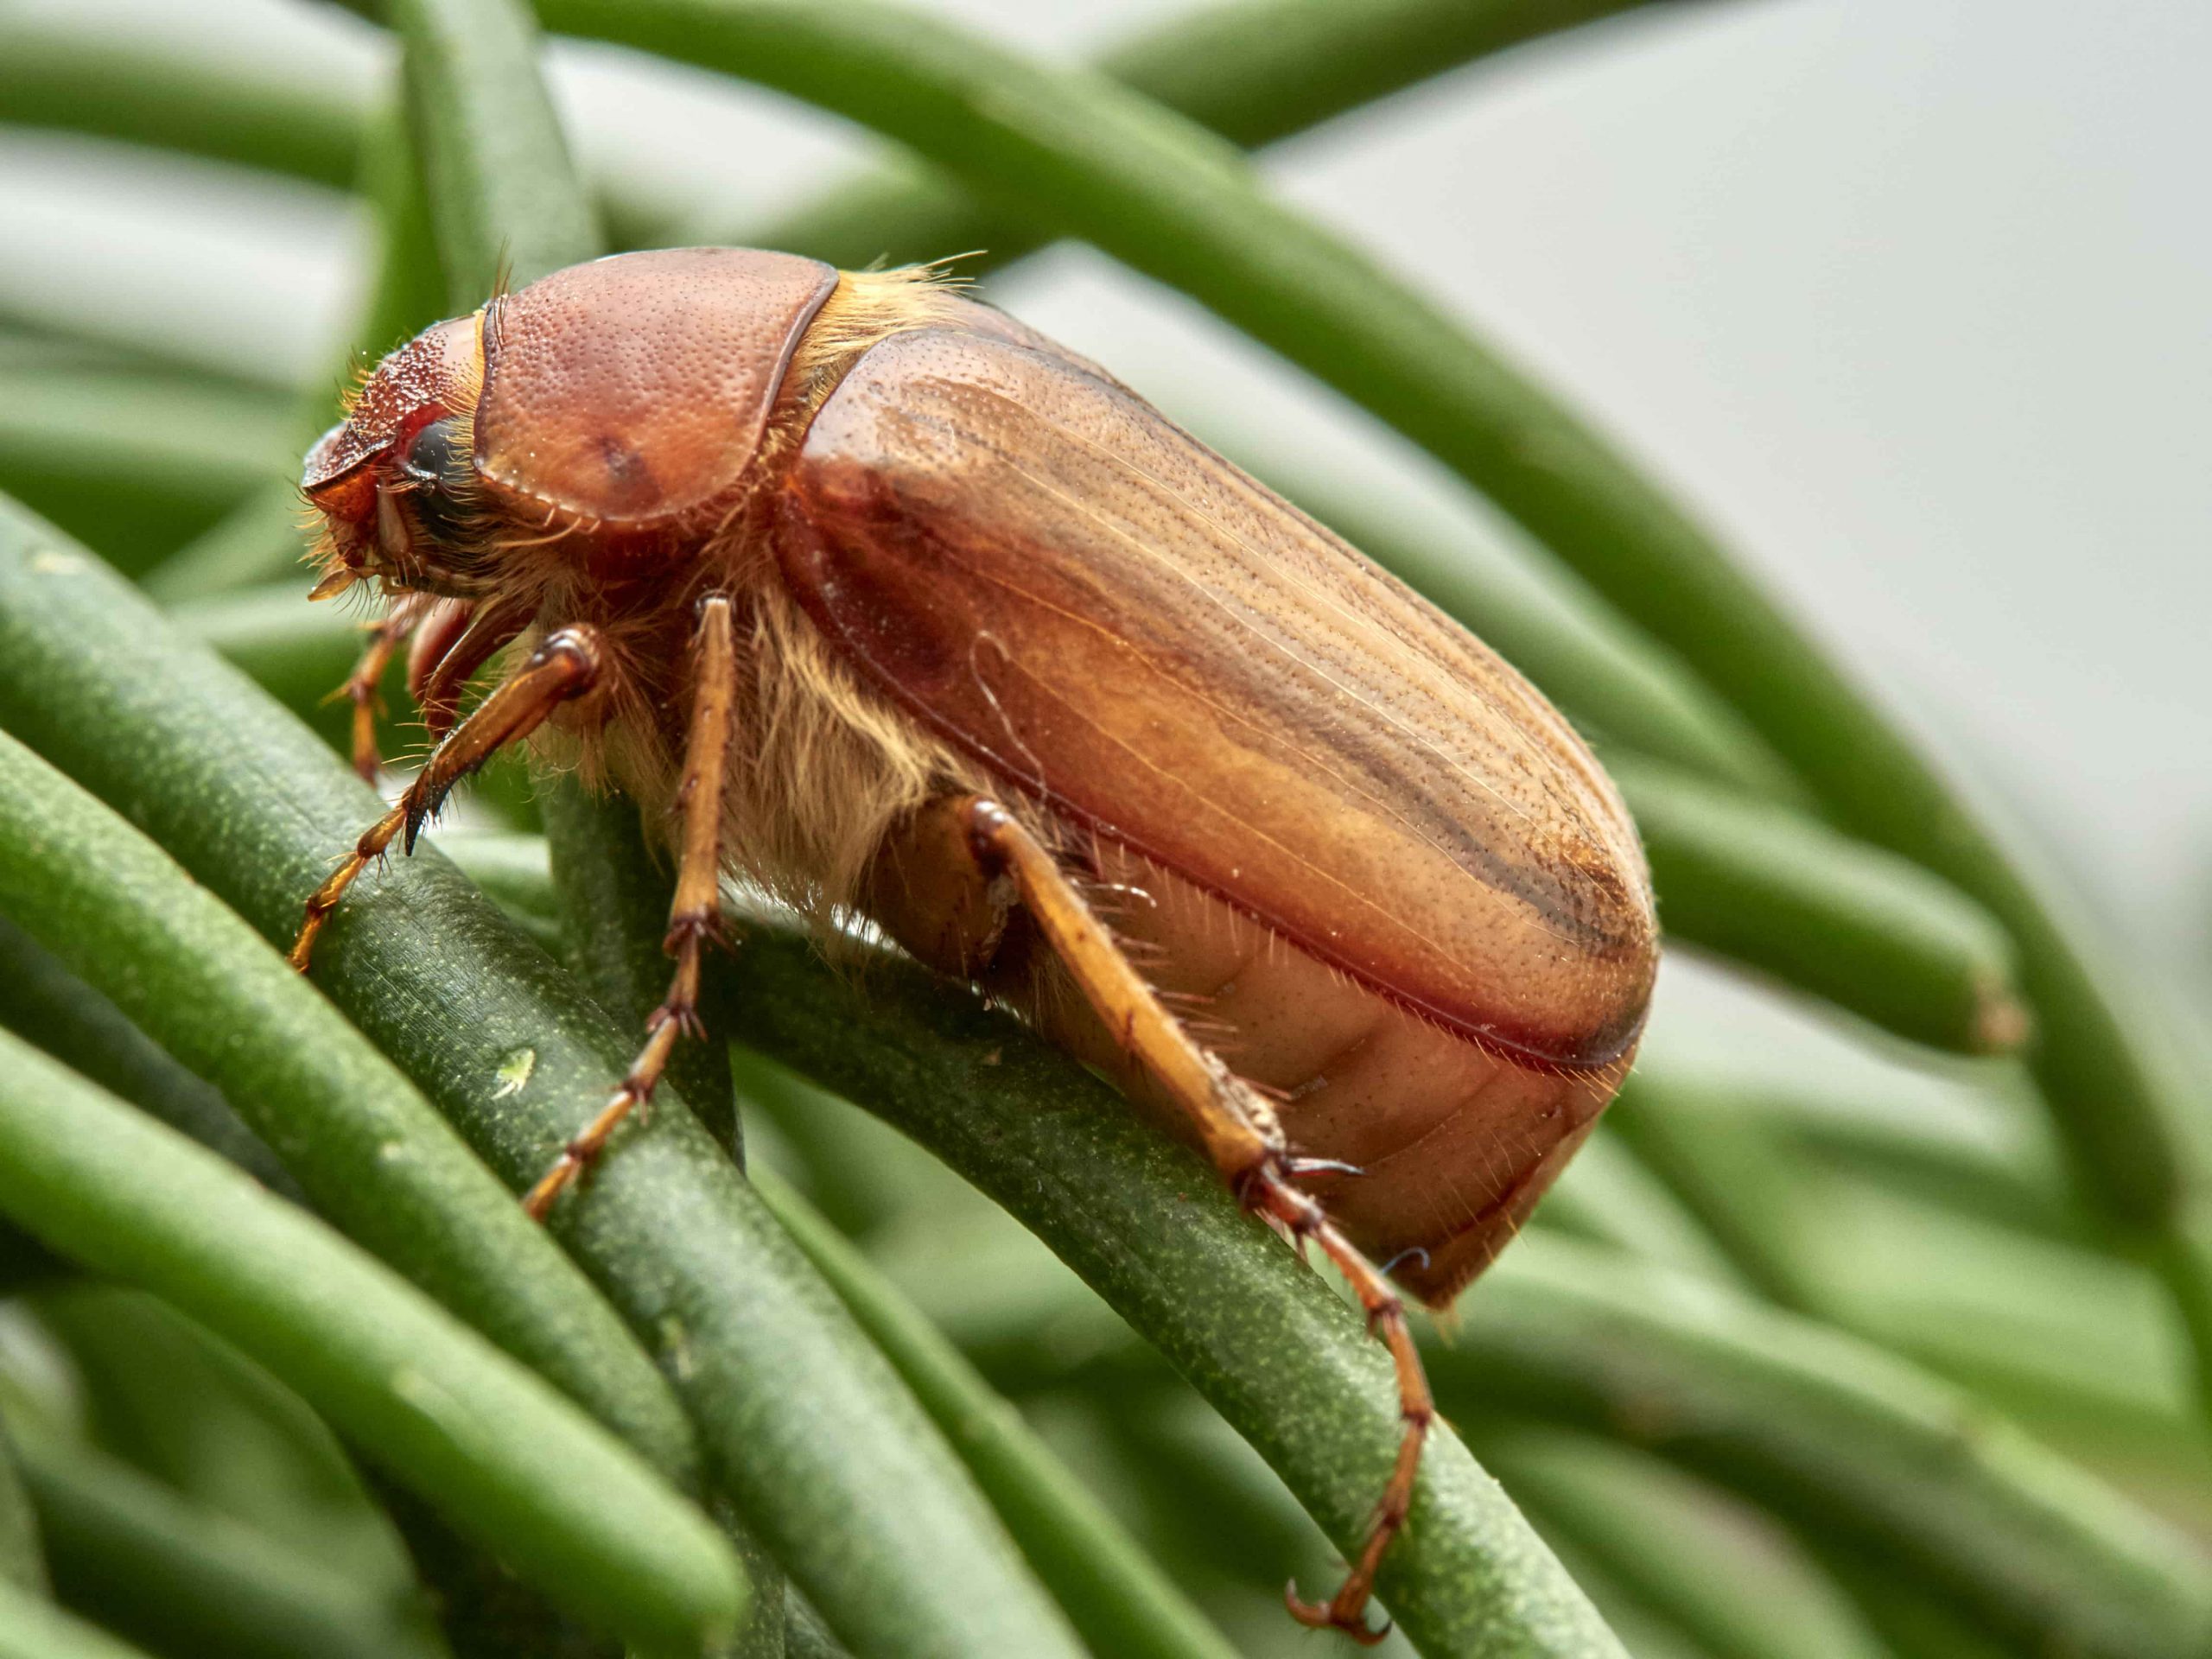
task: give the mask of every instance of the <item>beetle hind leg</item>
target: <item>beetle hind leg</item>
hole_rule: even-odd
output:
[[[704,1035],[697,1012],[705,945],[719,937],[720,850],[724,778],[736,686],[734,632],[731,602],[715,594],[702,602],[694,652],[696,683],[694,706],[686,740],[684,776],[677,798],[683,817],[678,875],[663,949],[676,963],[666,997],[648,1018],[646,1041],[604,1107],[568,1144],[524,1199],[524,1209],[542,1221],[557,1198],[593,1165],[621,1122],[649,1102],[679,1037]]]
[[[1016,900],[1103,1024],[1167,1093],[1245,1206],[1282,1228],[1302,1251],[1310,1243],[1334,1262],[1359,1299],[1370,1332],[1388,1346],[1395,1372],[1402,1431],[1389,1481],[1343,1586],[1325,1603],[1306,1603],[1287,1586],[1289,1611],[1308,1625],[1338,1629],[1368,1644],[1389,1633],[1366,1625],[1364,1613],[1384,1552],[1407,1521],[1421,1454],[1436,1411],[1402,1300],[1383,1275],[1332,1222],[1320,1203],[1294,1185],[1302,1166],[1289,1155],[1272,1105],[1195,1038],[1142,976],[1056,856],[1002,805],[978,796],[937,803],[922,814],[923,835],[957,827],[983,892],[1011,888],[949,936],[933,964],[974,976],[987,960],[1004,925],[1004,906]]]

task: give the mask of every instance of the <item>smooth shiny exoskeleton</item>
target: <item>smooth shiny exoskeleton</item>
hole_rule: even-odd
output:
[[[1567,724],[1522,677],[1456,624],[1086,362],[921,272],[855,275],[780,253],[693,249],[619,257],[560,272],[426,333],[385,360],[308,461],[304,488],[327,523],[326,593],[373,577],[395,601],[359,676],[357,754],[374,770],[365,689],[411,631],[410,678],[441,747],[404,797],[309,903],[296,961],[358,872],[500,745],[531,736],[636,797],[680,846],[672,988],[631,1074],[528,1201],[542,1214],[651,1090],[691,1011],[723,871],[747,875],[830,928],[862,914],[933,967],[988,986],[1210,1156],[1250,1206],[1337,1260],[1396,1358],[1408,1433],[1374,1530],[1337,1597],[1294,1611],[1358,1633],[1377,1560],[1404,1516],[1431,1403],[1397,1300],[1370,1255],[1424,1300],[1446,1302],[1508,1239],[1612,1095],[1643,1028],[1656,953],[1642,852],[1617,794]],[[512,647],[506,677],[457,727],[467,681]]]

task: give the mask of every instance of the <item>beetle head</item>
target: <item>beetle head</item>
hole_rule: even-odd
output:
[[[746,250],[692,249],[621,255],[567,269],[491,302],[471,317],[437,324],[383,360],[307,459],[302,487],[327,524],[325,593],[375,576],[392,588],[474,597],[503,585],[516,549],[563,549],[592,567],[641,547],[665,548],[715,526],[742,493],[797,345],[838,280],[834,268],[792,256]]]

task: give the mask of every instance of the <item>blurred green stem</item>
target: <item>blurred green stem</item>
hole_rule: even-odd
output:
[[[57,1249],[93,1269],[149,1289],[250,1352],[403,1478],[433,1497],[476,1541],[498,1550],[556,1601],[660,1654],[695,1653],[734,1629],[746,1599],[738,1567],[718,1534],[641,1462],[547,1385],[341,1238],[207,1152],[109,1096],[10,1034],[0,1039],[0,1209]]]
[[[149,1659],[146,1653],[59,1609],[41,1596],[0,1578],[0,1659]]]
[[[307,386],[296,397],[296,441],[274,475],[219,522],[144,574],[141,583],[149,594],[165,603],[289,577],[296,592],[303,583],[302,560],[308,548],[295,456],[331,421],[355,364],[377,358],[443,314],[444,288],[405,111],[392,96],[367,124],[360,155],[359,192],[374,211],[378,240],[376,272],[350,336],[338,349],[330,381]]]
[[[893,1363],[965,1459],[1045,1583],[1056,1595],[1095,1656],[1122,1659],[1234,1659],[1231,1649],[1128,1536],[960,1355],[877,1271],[862,1255],[772,1173],[760,1170],[753,1177],[766,1203]]]
[[[1717,788],[1688,773],[1634,756],[1607,755],[1609,768],[1634,816],[1647,852],[1669,943],[1703,948],[1918,1043],[1970,1055],[2005,1053],[2028,1037],[2027,1015],[2010,994],[2013,957],[2009,938],[1980,907],[1916,863],[1844,836],[1788,808]]]
[[[279,1541],[188,1501],[143,1474],[90,1447],[73,1447],[48,1434],[22,1434],[25,1478],[48,1538],[58,1591],[67,1604],[162,1651],[182,1647],[240,1659],[426,1659],[440,1651],[422,1608],[380,1603],[314,1560],[299,1557]]]
[[[37,1520],[22,1478],[20,1455],[13,1435],[4,1422],[0,1422],[0,1586],[13,1585],[18,1591],[44,1593],[49,1589],[47,1565]]]

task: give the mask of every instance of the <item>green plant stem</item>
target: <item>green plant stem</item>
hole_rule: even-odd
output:
[[[636,807],[617,797],[592,797],[571,779],[541,779],[540,800],[546,824],[548,892],[561,919],[564,960],[584,988],[618,1019],[632,1019],[641,1043],[646,1018],[664,998],[671,967],[663,945],[675,882],[667,858],[645,844]],[[719,974],[709,973],[699,1014],[707,1039],[681,1043],[669,1062],[668,1079],[714,1139],[744,1160],[728,1058],[727,1014],[721,1002]]]
[[[671,1092],[551,1219],[551,1230],[596,1281],[661,1364],[697,1427],[714,1478],[860,1659],[1049,1659],[1075,1646],[956,1457],[712,1140]],[[307,730],[52,528],[0,505],[0,723],[132,818],[268,938],[289,939],[306,894],[380,805]],[[603,1103],[636,1042],[428,847],[357,887],[319,945],[315,980],[439,1108],[513,1191],[531,1183]]]
[[[1606,1121],[1579,1152],[1547,1196],[1532,1224],[1553,1227],[1729,1284],[1740,1281],[1736,1266],[1708,1232],[1700,1218],[1642,1160],[1631,1143],[1613,1131],[1611,1108]]]
[[[0,486],[68,522],[73,531],[126,558],[148,548],[161,550],[219,517],[282,463],[293,442],[280,399],[201,378],[123,371],[14,371],[0,378]]]
[[[1523,1241],[1470,1299],[1454,1344],[1430,1351],[1446,1410],[1516,1410],[1638,1442],[1751,1496],[1810,1533],[1849,1541],[1971,1608],[1980,1621],[2037,1649],[2138,1658],[2201,1653],[2212,1634],[2212,1568],[2164,1526],[1962,1393],[1845,1335],[1722,1294],[1712,1287],[1558,1237]]]
[[[435,842],[503,912],[558,956],[574,949],[564,922],[564,903],[553,885],[549,844],[543,835],[498,831],[470,832],[447,830],[435,835]],[[728,1129],[739,1134],[734,1114]],[[710,1124],[709,1130],[720,1138],[721,1131]]]
[[[1246,147],[1264,144],[1487,54],[1636,7],[1642,0],[1232,0],[1177,17],[1103,55],[1101,70]],[[379,90],[376,82],[326,65],[288,66],[286,73],[226,49],[155,48],[66,10],[0,22],[0,120],[128,139],[341,186],[353,180]],[[941,257],[949,248],[1028,246],[1027,225],[992,221],[941,177],[923,181],[890,168],[849,181],[794,222],[795,238],[760,245],[814,251],[800,228],[812,222],[862,251],[834,263],[861,264],[887,248],[916,248],[918,258]],[[610,179],[608,212],[623,224],[623,245],[654,245],[674,230]]]
[[[46,1593],[49,1586],[45,1554],[35,1511],[22,1478],[20,1456],[13,1436],[3,1421],[0,1423],[0,1586],[11,1586],[19,1591]]]
[[[0,1659],[149,1659],[147,1654],[58,1609],[41,1596],[0,1579]]]
[[[263,584],[283,582],[296,606],[308,588],[304,561],[311,539],[302,530],[302,505],[296,482],[272,471],[216,521],[144,571],[140,582],[150,596],[168,604]]]
[[[1981,908],[1916,864],[1836,832],[1784,807],[1751,799],[1639,757],[1614,755],[1608,766],[1636,817],[1661,899],[1661,924],[1670,942],[1703,948],[1866,1019],[1910,1040],[1966,1054],[1999,1054],[2017,1046],[2027,1035],[2027,1016],[2009,994],[2012,956],[2007,935]]]
[[[385,1603],[253,1528],[188,1501],[130,1465],[88,1447],[71,1447],[48,1434],[21,1434],[25,1480],[46,1535],[60,1598],[112,1629],[163,1649],[176,1648],[246,1659],[429,1659],[437,1645],[423,1638],[421,1610]]]
[[[1097,57],[1094,69],[1245,149],[1263,147],[1483,56],[1637,7],[1640,0],[1231,0],[1198,6]],[[1008,264],[1052,240],[1029,213],[1008,213],[964,190],[956,177],[898,157],[833,187],[797,209],[736,238],[752,245],[805,252],[844,267],[927,261],[975,249],[984,266]]]
[[[1806,1206],[1820,1201],[1802,1165],[1774,1125],[1737,1110],[1704,1107],[1700,1091],[1669,1078],[1662,1070],[1639,1069],[1626,1080],[1607,1118],[1609,1128],[1635,1148],[1644,1166],[1655,1172],[1724,1252],[1740,1275],[1769,1300],[1796,1312],[1816,1315],[1828,1313],[1829,1295],[1800,1243]]]
[[[1885,1649],[1852,1618],[1848,1603],[1802,1559],[1790,1560],[1786,1536],[1770,1536],[1745,1549],[1741,1535],[1761,1523],[1723,1495],[1642,1452],[1582,1435],[1516,1425],[1471,1434],[1483,1456],[1548,1531],[1596,1560],[1637,1601],[1693,1637],[1713,1659],[1891,1659]]]
[[[539,782],[550,855],[546,872],[557,887],[563,946],[571,971],[585,989],[618,1020],[627,1019],[639,1033],[665,996],[671,966],[664,945],[673,887],[672,874],[645,846],[636,808],[619,798],[590,795],[573,779],[546,777]],[[732,1083],[727,1020],[720,975],[705,975],[698,1012],[702,1039],[683,1041],[671,1058],[664,1081],[689,1103],[703,1128],[743,1166],[743,1149]],[[783,1659],[785,1588],[781,1572],[752,1534],[732,1515],[727,1516],[755,1587],[756,1610],[735,1659]]]
[[[409,130],[417,154],[425,201],[451,307],[471,309],[487,300],[504,270],[515,288],[604,251],[604,241],[589,201],[569,160],[567,141],[539,79],[537,31],[526,8],[508,0],[391,0],[390,17],[403,42],[402,72]]]
[[[430,1507],[397,1484],[378,1478],[372,1468],[364,1471],[376,1501],[403,1541],[421,1586],[436,1611],[439,1632],[455,1659],[626,1659],[621,1643],[578,1624],[508,1571],[499,1560],[456,1532]],[[760,1623],[757,1606],[747,1621],[747,1635]],[[747,1649],[719,1652],[715,1659],[732,1659]],[[756,1599],[761,1588],[756,1578],[752,1580]]]
[[[1094,1655],[1122,1659],[1233,1659],[1231,1649],[1135,1544],[940,1333],[804,1200],[767,1171],[753,1176],[764,1200],[887,1357],[962,1455],[1049,1589],[1052,1590]]]
[[[4,915],[0,915],[0,1022],[90,1079],[221,1154],[282,1195],[304,1202],[304,1194],[267,1145],[242,1122],[217,1089],[176,1062],[108,1000],[71,973],[63,962]]]
[[[180,1061],[221,1088],[328,1217],[491,1339],[545,1376],[679,1484],[696,1485],[696,1446],[665,1383],[598,1294],[407,1080],[249,927],[127,823],[6,734],[0,733],[0,911],[44,943]]]
[[[1231,146],[1103,77],[1043,67],[968,31],[874,0],[539,0],[549,28],[639,48],[762,83],[869,125],[961,175],[981,196],[1093,245],[1194,298],[1394,426],[1465,477],[1704,677],[1790,762],[1836,823],[1943,874],[1999,918],[2019,948],[2021,983],[2041,1033],[2032,1064],[2082,1181],[2113,1236],[2147,1252],[2167,1274],[2196,1345],[2206,1407],[2212,1409],[2212,1202],[2188,1141],[2191,1100],[2165,1064],[2165,1039],[2125,982],[2096,963],[2087,937],[1828,655],[1694,522],[1589,429],[1443,311],[1376,263],[1264,193]]]
[[[319,72],[306,79],[267,54],[240,53],[230,40],[211,31],[201,41],[182,41],[169,34],[155,40],[116,25],[112,14],[73,15],[74,8],[15,8],[0,22],[0,118],[15,124],[91,133],[257,168],[342,188],[353,181],[361,128],[375,93],[372,79],[336,73],[337,60],[314,67]]]
[[[0,1208],[48,1243],[91,1268],[150,1289],[251,1353],[409,1484],[430,1497],[474,1540],[495,1549],[559,1603],[658,1653],[697,1653],[735,1628],[746,1596],[735,1560],[710,1525],[621,1446],[546,1385],[344,1240],[207,1152],[96,1088],[11,1035],[0,1034]]]

